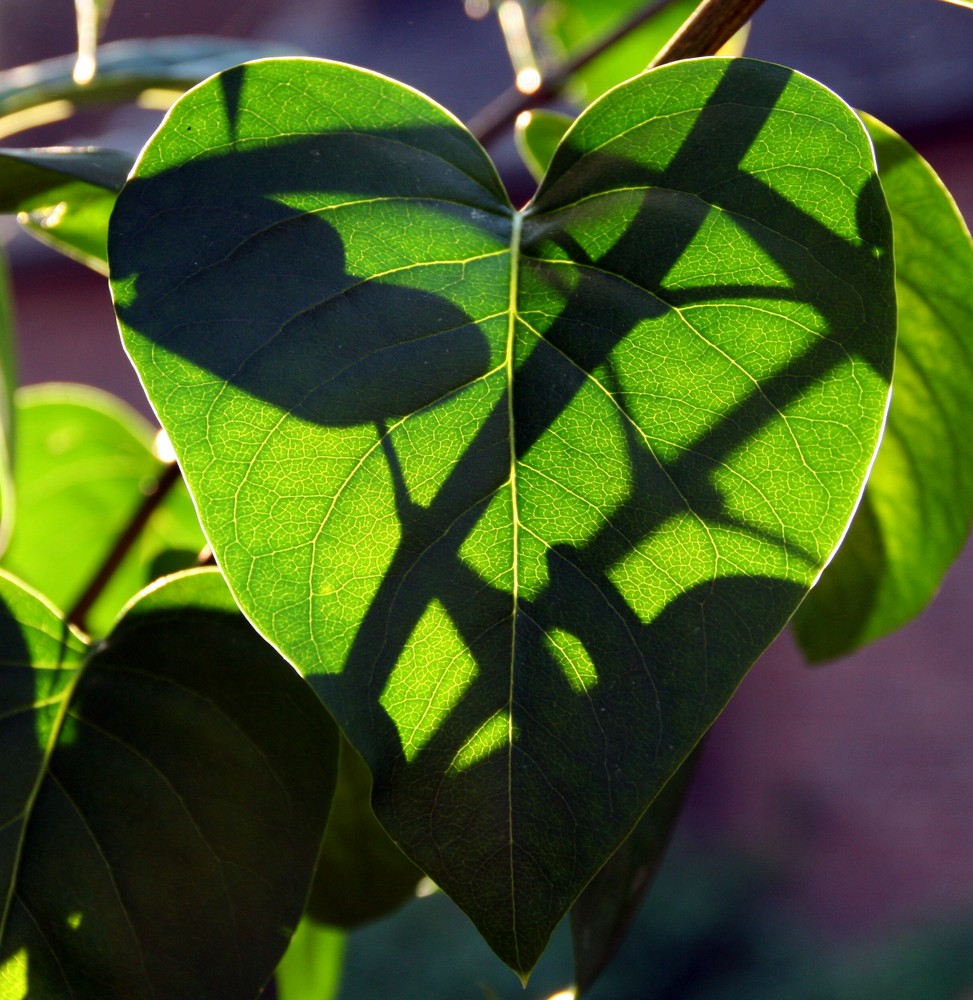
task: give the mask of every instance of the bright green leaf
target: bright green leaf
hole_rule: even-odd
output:
[[[306,917],[298,925],[288,948],[275,973],[275,986],[278,1000],[335,1000],[338,996],[347,935],[339,929],[319,924]]]
[[[876,446],[886,405],[894,338],[891,232],[867,137],[857,117],[830,92],[788,69],[747,60],[681,61],[609,92],[569,130],[533,203],[515,212],[484,152],[458,122],[423,96],[377,74],[325,62],[280,59],[238,68],[201,85],[175,106],[116,203],[109,243],[115,301],[127,346],[178,454],[219,562],[243,610],[310,679],[374,774],[373,808],[397,844],[469,913],[493,948],[519,973],[531,969],[554,926],[719,712],[751,663],[783,626],[843,535]]]
[[[99,390],[83,386],[52,384],[22,388],[16,396],[17,410],[15,484],[19,501],[16,526],[7,552],[0,564],[47,595],[65,613],[73,606],[164,467],[153,451],[154,432],[145,420],[119,400]],[[88,616],[87,627],[95,636],[107,633],[121,607],[153,579],[154,562],[162,553],[175,549],[197,554],[205,543],[190,499],[182,483],[177,484],[153,515],[139,539]]]
[[[0,742],[4,763],[0,801],[0,967],[10,959],[25,969],[29,997],[144,998],[254,998],[271,975],[301,913],[334,782],[337,737],[333,725],[306,684],[240,616],[217,570],[186,573],[140,596],[105,641],[88,649],[53,610],[11,578],[0,574]]]
[[[698,756],[697,749],[674,773],[632,832],[588,885],[571,909],[571,925],[575,967],[576,996],[583,996],[617,951],[663,859],[693,777]]]
[[[543,61],[557,67],[576,58],[624,27],[626,23],[644,11],[648,5],[645,0],[617,0],[613,4],[600,0],[559,0],[555,4],[542,0],[526,0],[525,6],[529,12],[528,22],[546,56]],[[569,78],[568,94],[582,107],[611,88],[643,71],[696,9],[699,0],[672,0],[648,20],[624,34],[595,58],[588,61]],[[748,31],[745,27],[725,45],[719,54],[726,56],[742,56]]]
[[[546,171],[557,147],[573,120],[567,115],[542,109],[538,109],[522,113],[517,119],[515,126],[515,141],[519,154],[535,179],[539,181]]]
[[[876,147],[881,182],[892,214],[895,247],[898,335],[893,394],[885,435],[859,509],[846,540],[795,618],[795,632],[802,648],[811,661],[844,655],[898,628],[916,616],[935,595],[944,575],[968,539],[973,518],[973,440],[969,433],[969,417],[973,409],[973,244],[960,212],[932,169],[905,141],[875,119],[865,119]]]
[[[317,871],[308,902],[307,915],[318,923],[351,928],[384,916],[414,896],[417,884],[424,875],[398,849],[376,819],[370,803],[372,780],[366,764],[345,739],[340,744],[338,777],[325,836],[318,860]]]
[[[107,241],[108,221],[115,199],[133,163],[133,158],[127,154],[103,149],[45,149],[23,150],[0,150],[0,212],[15,213],[26,230],[40,240],[107,276]]]
[[[624,37],[572,76],[570,95],[581,105],[587,104],[612,87],[642,72],[675,32],[695,10],[699,0],[674,0],[647,22]],[[600,0],[560,0],[555,5],[541,0],[531,0],[527,7],[534,9],[530,22],[544,42],[550,58],[556,65],[577,55],[608,35],[645,6],[647,0],[617,0],[613,4]]]

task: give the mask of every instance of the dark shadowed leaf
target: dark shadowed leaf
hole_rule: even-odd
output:
[[[697,749],[674,773],[632,832],[584,890],[571,909],[571,923],[577,997],[582,997],[617,951],[646,894],[663,859],[693,777],[698,756]]]
[[[240,616],[217,570],[196,570],[142,594],[103,643],[87,648],[52,609],[6,574],[0,577],[0,745],[4,761],[0,801],[0,983],[23,985],[20,997],[102,999],[255,997],[268,979],[301,915],[334,781],[337,743],[333,724],[304,681]]]
[[[397,844],[468,912],[492,946],[520,974],[532,968],[554,926],[715,718],[752,662],[784,625],[842,536],[878,442],[895,342],[890,228],[867,137],[858,118],[830,92],[795,72],[744,59],[676,63],[617,87],[583,114],[565,137],[535,200],[515,212],[484,152],[458,122],[419,93],[367,71],[319,61],[279,60],[244,66],[203,84],[175,106],[116,203],[109,243],[115,301],[127,346],[178,454],[219,562],[243,610],[308,677],[374,775],[373,808]]]
[[[117,195],[134,161],[129,154],[103,149],[65,149],[0,150],[0,212],[15,214],[28,233],[107,276],[107,242],[108,220]]]
[[[399,850],[376,819],[370,803],[372,780],[366,764],[346,740],[341,740],[338,775],[327,828],[318,861],[317,872],[308,902],[307,916],[320,923],[349,929],[384,916],[414,896],[417,884],[424,875]]]
[[[891,211],[894,229],[898,332],[893,394],[884,438],[859,509],[845,542],[795,617],[795,633],[804,652],[813,662],[843,655],[901,627],[925,608],[969,536],[973,512],[973,439],[968,430],[973,407],[973,244],[960,212],[932,169],[904,140],[875,119],[865,119],[875,144],[881,182]]]
[[[16,450],[15,485],[19,501],[17,524],[1,565],[43,593],[66,613],[74,604],[165,466],[153,451],[154,431],[144,419],[116,397],[90,387],[65,384],[49,384],[22,388],[16,395]],[[94,636],[107,633],[120,609],[156,576],[155,559],[173,549],[199,552],[205,543],[190,497],[182,483],[177,483],[157,510],[87,617],[87,628]]]

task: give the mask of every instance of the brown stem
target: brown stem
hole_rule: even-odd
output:
[[[524,94],[515,87],[510,87],[474,116],[469,123],[469,129],[484,146],[513,123],[521,112],[547,103],[558,95],[571,76],[616,43],[670,5],[675,0],[657,0],[631,17],[606,37],[548,75],[538,90],[530,94]],[[651,68],[681,59],[713,55],[749,20],[765,0],[703,0],[663,50],[649,63]]]
[[[165,466],[150,491],[145,496],[86,588],[67,615],[67,621],[83,630],[86,630],[86,617],[144,529],[150,518],[181,477],[177,462],[169,462]]]
[[[512,124],[520,113],[548,102],[558,95],[571,76],[620,40],[655,16],[662,10],[672,4],[675,0],[657,0],[630,17],[603,39],[559,67],[545,77],[539,89],[529,94],[524,94],[514,86],[510,87],[474,116],[468,124],[469,129],[482,144],[487,144],[505,128]]]
[[[666,46],[650,63],[650,69],[682,59],[713,55],[741,29],[765,0],[703,0]]]

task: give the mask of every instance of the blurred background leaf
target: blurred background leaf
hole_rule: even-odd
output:
[[[72,607],[142,500],[166,466],[154,452],[155,432],[146,420],[115,397],[90,387],[65,384],[49,384],[21,388],[16,395],[16,460],[14,478],[18,501],[16,526],[1,565],[41,591],[65,612]],[[105,635],[122,606],[158,573],[157,559],[168,553],[167,571],[191,566],[205,542],[188,493],[180,481],[167,496],[89,614],[88,627],[92,635]]]

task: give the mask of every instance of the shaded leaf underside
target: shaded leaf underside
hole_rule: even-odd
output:
[[[0,575],[0,739],[5,765],[0,791],[0,993],[5,996],[100,998],[255,997],[272,974],[302,911],[334,781],[337,744],[334,727],[304,682],[239,616],[218,570],[204,570],[173,577],[132,605],[105,642],[88,649],[55,612],[11,577]]]
[[[461,904],[512,968],[529,971],[558,919],[704,732],[755,657],[782,627],[840,538],[858,495],[884,416],[894,326],[888,222],[861,123],[827,91],[787,70],[749,61],[701,60],[650,73],[606,95],[567,134],[535,199],[522,213],[511,209],[492,165],[465,129],[421,95],[369,72],[317,61],[273,61],[240,68],[201,86],[175,107],[119,200],[110,237],[114,294],[125,340],[178,454],[220,564],[246,614],[307,675],[375,774],[375,810],[402,848]]]

